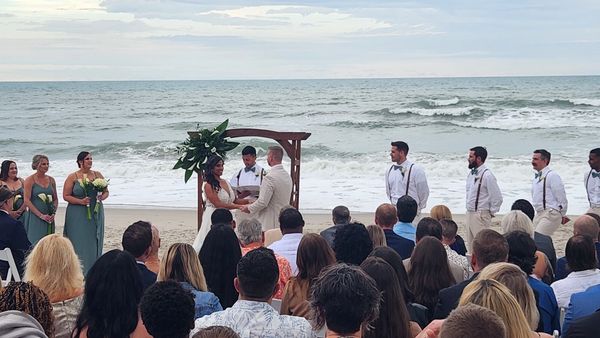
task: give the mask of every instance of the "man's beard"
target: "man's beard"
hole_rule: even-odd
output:
[[[475,162],[470,162],[469,160],[468,168],[471,169],[476,168],[477,166]]]

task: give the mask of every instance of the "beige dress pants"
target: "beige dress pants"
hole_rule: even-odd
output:
[[[562,220],[562,214],[558,211],[554,209],[545,209],[547,210],[538,211],[534,217],[533,224],[535,231],[545,235],[550,236],[556,231],[561,224]]]
[[[478,211],[467,211],[466,216],[466,238],[469,251],[471,250],[471,244],[477,233],[484,229],[489,229],[491,226],[491,221],[492,217],[489,210],[482,210]]]

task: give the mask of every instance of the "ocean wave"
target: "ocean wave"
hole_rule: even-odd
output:
[[[398,127],[394,124],[392,124],[387,121],[357,121],[346,120],[342,121],[335,121],[326,125],[330,127],[345,128],[349,128],[370,129],[393,128]]]
[[[460,100],[457,96],[453,98],[449,99],[438,99],[426,100],[427,104],[432,107],[441,107],[454,105],[459,104]]]
[[[574,105],[589,106],[600,107],[600,99],[591,99],[583,98],[581,99],[569,99],[568,101],[572,103]]]
[[[437,117],[444,116],[455,117],[466,116],[470,116],[476,114],[481,114],[485,112],[484,110],[478,107],[471,106],[469,107],[458,107],[448,108],[430,109],[414,108],[410,108],[404,111],[399,113],[411,114],[423,116]]]

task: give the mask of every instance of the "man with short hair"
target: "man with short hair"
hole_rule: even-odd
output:
[[[534,231],[534,240],[538,250],[544,253],[548,259],[552,267],[553,271],[556,271],[557,265],[557,260],[556,251],[554,246],[552,237],[543,234],[536,231]],[[518,199],[511,205],[511,210],[518,210],[523,212],[532,222],[535,216],[535,209],[528,200],[522,199]]]
[[[439,298],[434,315],[434,319],[442,319],[447,317],[450,313],[452,309],[456,308],[463,291],[468,284],[475,279],[481,270],[490,264],[498,262],[506,262],[508,257],[509,249],[507,241],[502,235],[495,231],[490,229],[484,229],[477,234],[473,241],[471,259],[470,263],[472,268],[475,273],[471,278],[457,284],[448,288],[442,289],[439,293]]]
[[[332,211],[332,216],[333,226],[321,231],[320,235],[326,240],[331,247],[333,247],[333,239],[334,241],[336,231],[340,228],[350,223],[351,219],[350,213],[349,209],[345,206],[340,205],[335,207]]]
[[[391,148],[390,155],[391,159],[394,163],[387,171],[385,175],[386,191],[387,197],[394,206],[400,197],[407,195],[411,196],[417,203],[418,207],[418,215],[426,206],[429,193],[429,189],[425,172],[421,166],[415,164],[407,159],[409,148],[408,143],[401,141],[391,142]]]
[[[589,156],[588,163],[591,168],[589,172],[585,174],[584,178],[584,182],[586,190],[588,200],[590,207],[587,213],[593,213],[600,216],[600,148],[595,148],[590,151]]]
[[[309,323],[305,318],[283,315],[279,315],[275,309],[270,305],[272,299],[278,288],[278,266],[273,251],[265,248],[258,248],[249,252],[241,258],[237,266],[237,276],[234,280],[234,285],[240,294],[239,299],[231,308],[202,317],[195,321],[195,326],[190,335],[194,334],[202,328],[217,325],[229,327],[243,338],[255,337],[260,338],[274,338],[293,337],[297,338],[316,337]]]
[[[459,254],[450,247],[454,242],[458,229],[457,224],[453,220],[449,219],[443,219],[439,221],[442,227],[442,239],[441,241],[446,251],[449,261],[460,267],[464,270],[464,277],[465,279],[469,277],[470,269],[469,263],[466,257]]]
[[[597,267],[600,268],[600,243],[598,240],[598,236],[600,232],[600,227],[597,222],[594,218],[588,215],[582,215],[575,220],[573,228],[573,235],[585,235],[591,238],[594,242],[598,263]],[[568,266],[566,257],[564,256],[558,259],[556,266],[555,280],[564,279],[571,271]]]
[[[122,243],[123,249],[131,254],[136,260],[137,266],[141,277],[144,290],[154,283],[155,283],[158,276],[146,267],[145,262],[149,255],[151,250],[152,236],[151,224],[149,222],[141,221],[137,221],[128,227],[124,232],[122,238]]]
[[[289,207],[282,210],[279,216],[279,224],[282,235],[281,239],[272,243],[268,248],[271,249],[277,254],[282,256],[287,259],[292,270],[292,275],[296,275],[298,272],[296,261],[298,247],[303,235],[303,228],[305,224],[301,213],[293,207]]]
[[[242,160],[244,164],[244,168],[240,169],[230,180],[230,184],[233,189],[236,190],[238,198],[251,199],[255,199],[259,196],[250,191],[239,190],[238,188],[249,187],[258,187],[262,184],[263,179],[266,174],[264,169],[259,165],[256,162],[257,153],[255,148],[251,146],[245,146],[242,150]]]
[[[158,282],[148,288],[141,299],[140,306],[140,314],[145,327],[149,334],[154,338],[187,338],[192,328],[194,328],[195,310],[194,296],[177,282],[170,280]]]
[[[568,203],[563,183],[560,176],[554,171],[549,166],[551,155],[546,149],[538,149],[533,152],[532,163],[533,168],[536,172],[535,176],[532,182],[532,203],[537,213],[533,221],[535,230],[550,237],[561,224],[566,224],[569,220],[566,216]]]
[[[490,228],[492,217],[499,211],[503,201],[502,195],[495,177],[489,168],[485,164],[488,154],[486,148],[477,146],[470,149],[468,157],[468,167],[470,170],[466,180],[466,234],[467,244],[470,246],[473,239],[476,234],[483,229]]]
[[[459,307],[451,312],[447,319],[443,322],[439,337],[442,338],[506,338],[506,329],[503,321],[501,317],[490,309],[471,303]]]
[[[409,240],[394,233],[393,228],[398,219],[397,217],[396,208],[391,204],[386,203],[381,205],[376,209],[375,216],[375,224],[376,224],[383,229],[386,240],[387,246],[395,250],[399,254],[402,259],[410,258],[415,245],[414,241]]]
[[[2,186],[0,189],[0,251],[6,248],[10,248],[13,257],[18,271],[13,271],[13,273],[18,273],[21,277],[26,252],[30,249],[31,244],[28,238],[23,224],[9,215],[9,211],[13,211],[12,198],[14,194],[8,187]],[[3,261],[0,261],[0,275],[4,281],[9,267],[7,262]]]
[[[211,227],[212,229],[212,225],[222,224],[230,226],[231,228],[235,230],[236,226],[236,222],[233,217],[233,215],[230,210],[223,208],[217,208],[211,215]]]
[[[418,211],[418,203],[410,196],[406,195],[401,197],[397,200],[396,204],[398,223],[395,224],[393,228],[394,233],[400,236],[415,242],[416,238],[415,237],[416,230],[412,223],[417,215]]]
[[[292,180],[290,176],[284,169],[282,165],[283,153],[283,149],[278,146],[272,146],[268,148],[267,157],[267,162],[271,168],[269,172],[264,178],[260,186],[259,198],[253,203],[240,207],[243,212],[249,213],[259,220],[263,227],[263,231],[276,228],[280,211],[285,207],[289,205],[292,191]]]

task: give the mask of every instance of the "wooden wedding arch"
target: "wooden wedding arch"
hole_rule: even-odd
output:
[[[244,128],[237,129],[229,129],[225,131],[224,136],[232,138],[243,137],[260,137],[272,139],[280,144],[290,159],[291,164],[290,173],[293,183],[290,204],[297,209],[299,205],[299,193],[301,153],[301,141],[308,139],[312,133],[300,132],[280,132],[262,129]],[[198,173],[198,183],[197,192],[198,196],[197,219],[197,228],[200,229],[204,210],[203,191],[202,189],[203,181],[201,173]],[[199,132],[188,132],[192,136]]]

